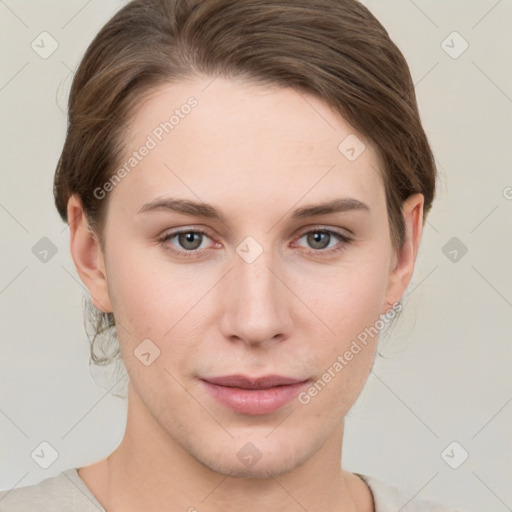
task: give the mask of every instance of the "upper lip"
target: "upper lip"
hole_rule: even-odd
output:
[[[204,381],[217,385],[228,387],[235,387],[247,389],[267,389],[277,386],[290,385],[304,382],[308,379],[299,379],[276,375],[270,375],[258,377],[252,377],[241,375],[229,375],[225,376],[203,378]]]

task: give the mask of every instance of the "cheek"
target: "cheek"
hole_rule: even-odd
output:
[[[336,349],[340,349],[367,327],[374,325],[380,314],[385,297],[388,281],[387,263],[385,258],[358,257],[358,261],[335,269],[331,274],[320,279],[313,279],[309,276],[297,276],[297,286],[298,294],[302,293],[305,300],[328,328],[325,332],[336,339]]]
[[[119,239],[113,241],[107,270],[110,296],[116,319],[123,328],[118,330],[122,347],[127,355],[144,339],[151,339],[163,352],[172,339],[173,357],[180,360],[183,352],[188,353],[193,347],[195,330],[201,329],[204,310],[208,303],[208,296],[218,279],[218,275],[211,271],[199,273],[192,264],[178,265],[167,260],[163,249],[143,247],[136,244],[125,244]],[[179,342],[186,339],[186,343]]]
[[[109,292],[115,315],[129,333],[134,342],[139,338],[150,338],[163,329],[168,330],[172,325],[174,308],[169,307],[169,295],[173,296],[184,288],[179,281],[179,273],[175,272],[173,277],[166,275],[165,269],[148,260],[148,254],[152,254],[148,249],[138,248],[136,244],[125,243],[120,237],[111,239],[107,271]],[[155,323],[155,319],[160,319],[160,323]],[[166,323],[166,328],[159,324]],[[176,303],[180,302],[177,296]]]
[[[317,385],[310,389],[313,396],[305,396],[303,400],[314,399],[316,403],[315,410],[319,415],[330,409],[339,413],[348,411],[362,390],[367,379],[375,356],[379,334],[378,322],[387,287],[388,269],[386,257],[360,257],[357,264],[349,265],[337,269],[336,274],[329,280],[316,281],[313,288],[311,279],[303,279],[302,290],[309,290],[308,296],[311,301],[311,309],[315,311],[328,328],[322,329],[326,337],[316,345],[315,351],[319,364]]]

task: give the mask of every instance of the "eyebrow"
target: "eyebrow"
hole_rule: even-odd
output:
[[[225,219],[224,215],[212,205],[206,203],[174,198],[164,198],[155,200],[143,205],[138,211],[138,214],[149,212],[165,210],[188,215],[218,220],[224,223]],[[371,210],[368,205],[354,198],[341,198],[318,204],[302,207],[293,211],[290,216],[291,220],[297,220],[305,218],[335,213],[339,213],[357,210],[368,212]]]

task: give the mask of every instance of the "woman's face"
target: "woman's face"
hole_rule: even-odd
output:
[[[219,78],[162,85],[139,107],[131,123],[123,163],[134,157],[116,181],[104,186],[109,202],[104,233],[104,265],[108,294],[90,285],[93,296],[114,310],[124,362],[130,375],[130,406],[134,415],[151,418],[160,443],[179,446],[208,468],[230,475],[276,475],[302,464],[323,446],[339,446],[344,418],[365,385],[376,352],[378,319],[402,296],[412,274],[415,252],[394,253],[390,240],[384,189],[374,148],[358,139],[350,125],[315,97],[288,89],[250,84]],[[314,212],[306,209],[349,200],[348,207]],[[409,204],[420,212],[422,196]],[[281,377],[297,382],[284,387]],[[266,376],[280,376],[275,380],[254,380]]]

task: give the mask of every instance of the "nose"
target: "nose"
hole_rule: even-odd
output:
[[[227,339],[244,343],[253,346],[267,345],[282,341],[290,337],[292,326],[292,320],[290,312],[291,300],[291,293],[284,283],[285,279],[276,258],[273,258],[271,252],[263,251],[254,261],[248,260],[236,253],[233,257],[233,267],[224,281],[222,290],[223,300],[221,327],[222,333]]]

